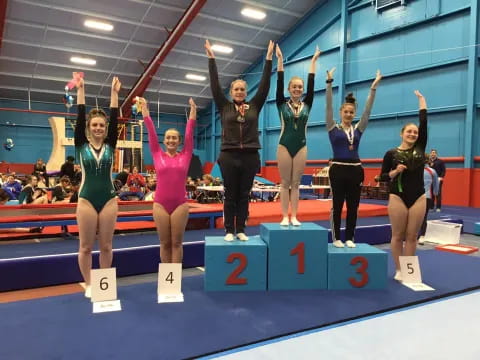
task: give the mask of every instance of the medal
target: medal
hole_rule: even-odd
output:
[[[245,121],[245,116],[246,110],[248,110],[250,105],[243,103],[240,105],[235,104],[235,106],[239,114],[237,116],[237,122],[242,123],[246,122]]]
[[[355,150],[354,149],[353,145],[354,141],[354,130],[353,126],[350,126],[349,130],[343,129],[346,135],[349,145],[348,149],[351,151]]]

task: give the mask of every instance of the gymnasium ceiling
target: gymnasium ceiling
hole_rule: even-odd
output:
[[[71,78],[72,71],[84,71],[86,80],[87,104],[108,107],[111,79],[114,74],[122,80],[121,104],[135,86],[146,84],[141,78],[152,59],[159,53],[161,60],[158,70],[154,72],[144,94],[148,100],[155,103],[163,113],[185,114],[189,96],[193,97],[201,108],[206,107],[212,98],[208,84],[208,70],[204,47],[205,38],[209,38],[211,42],[231,47],[234,51],[226,56],[216,52],[222,86],[226,87],[232,79],[242,73],[260,56],[264,55],[269,40],[278,40],[311,9],[321,1],[316,0],[86,0],[0,0],[0,4],[6,1],[6,10],[0,9],[0,26],[4,21],[0,52],[0,98],[27,100],[52,103],[62,103],[65,85]],[[113,25],[113,31],[109,32],[89,29],[83,25],[88,19],[104,21]],[[262,20],[249,19],[240,13],[246,6],[264,11],[267,17]],[[87,57],[96,60],[96,66],[77,65],[70,62],[73,56]],[[200,81],[189,80],[185,77],[188,73],[206,76],[206,80]],[[183,17],[185,26],[184,31],[176,27]],[[172,46],[169,50],[166,44],[170,32]],[[124,109],[130,109],[131,102],[126,100]]]

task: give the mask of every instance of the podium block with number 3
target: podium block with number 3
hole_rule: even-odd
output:
[[[345,289],[382,289],[386,288],[387,282],[387,253],[368,244],[358,243],[355,248],[337,248],[330,244],[328,246],[328,289],[336,290]]]
[[[183,295],[181,290],[182,276],[182,263],[164,263],[166,264],[159,263],[158,280],[158,287],[157,291],[158,295],[158,302],[183,302],[184,300]]]
[[[206,291],[235,291],[258,290],[266,290],[267,247],[265,243],[261,240],[259,236],[251,236],[248,241],[241,241],[237,240],[229,242],[224,241],[223,237],[205,237],[205,278],[204,287]]]
[[[304,223],[300,226],[281,226],[277,223],[266,223],[261,225],[260,229],[261,237],[268,245],[268,290],[304,289],[327,289],[327,254],[328,230],[320,226],[313,223]]]
[[[102,269],[91,269],[91,302],[98,302],[116,300],[117,296],[116,269],[114,268],[106,268]]]

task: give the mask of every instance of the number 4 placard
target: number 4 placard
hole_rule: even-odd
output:
[[[183,293],[181,292],[182,272],[182,263],[164,263],[166,264],[159,263],[158,280],[158,303],[169,302],[183,302],[184,300]]]
[[[117,293],[116,272],[116,268],[106,268],[102,269],[91,269],[91,288],[92,292],[91,300],[93,303],[93,313],[115,311],[120,311],[121,307],[120,300],[117,300]]]

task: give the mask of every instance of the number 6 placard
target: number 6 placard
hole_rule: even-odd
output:
[[[92,292],[91,301],[94,302],[108,301],[117,299],[116,268],[106,268],[102,269],[91,269],[91,288]]]

